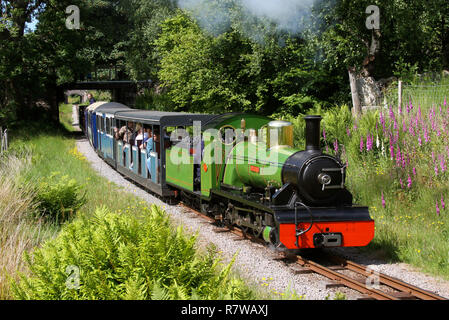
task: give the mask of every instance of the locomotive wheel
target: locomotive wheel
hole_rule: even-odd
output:
[[[259,238],[261,236],[263,229],[261,230],[262,229],[255,227],[257,228],[252,228],[252,234],[257,238]]]

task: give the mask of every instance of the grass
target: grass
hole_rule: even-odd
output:
[[[20,155],[11,153],[1,157],[0,166],[0,298],[10,298],[9,278],[16,276],[18,271],[23,271],[24,269],[22,258],[23,253],[29,250],[46,239],[51,238],[55,232],[53,225],[49,224],[45,224],[38,220],[32,218],[31,213],[33,213],[36,207],[34,200],[34,191],[29,188],[24,188],[17,178],[26,171],[30,163],[28,154]]]

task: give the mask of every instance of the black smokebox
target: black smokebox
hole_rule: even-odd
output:
[[[306,122],[305,134],[306,142],[306,149],[307,151],[311,151],[320,150],[320,123],[322,119],[322,117],[318,115],[311,115],[304,117],[304,118]]]

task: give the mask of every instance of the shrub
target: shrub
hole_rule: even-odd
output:
[[[57,173],[53,173],[48,179],[43,179],[37,187],[35,200],[38,202],[38,213],[47,218],[58,222],[62,222],[73,216],[73,214],[85,204],[86,200],[85,193],[82,193],[83,189],[74,179],[69,179],[67,175],[61,176]]]
[[[64,225],[58,237],[45,243],[42,248],[36,249],[32,256],[26,255],[26,259],[33,276],[22,276],[20,281],[11,283],[17,299],[230,299],[249,298],[253,295],[240,280],[230,278],[229,273],[232,263],[221,269],[219,260],[211,249],[201,255],[195,248],[197,235],[186,235],[181,227],[174,229],[163,211],[155,205],[150,208],[142,208],[136,215],[112,213],[104,208],[97,209],[93,217],[89,219],[84,215],[79,216],[69,224]]]

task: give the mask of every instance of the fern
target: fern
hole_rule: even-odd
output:
[[[140,207],[135,215],[122,215],[110,212],[104,207],[98,208],[92,218],[81,214],[71,222],[64,225],[59,235],[54,239],[48,241],[40,248],[36,249],[32,255],[26,255],[25,259],[32,274],[28,276],[22,275],[21,279],[12,284],[15,297],[22,299],[119,299],[204,299],[250,297],[254,296],[242,282],[237,282],[229,275],[233,261],[224,268],[219,268],[219,260],[215,255],[215,250],[210,247],[206,253],[200,253],[195,249],[198,234],[187,235],[181,227],[173,228],[166,214],[158,207],[152,206],[150,210]],[[68,276],[76,276],[78,287],[74,289],[67,285]],[[68,266],[75,267],[79,274],[68,275],[66,271]]]

